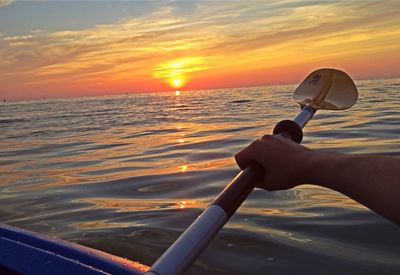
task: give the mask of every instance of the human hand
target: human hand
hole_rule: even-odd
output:
[[[251,162],[256,162],[264,168],[265,172],[264,178],[258,183],[257,187],[272,191],[276,190],[289,189],[301,184],[305,183],[307,174],[311,167],[311,161],[315,154],[315,152],[288,139],[278,136],[267,135],[259,139],[258,139],[234,156],[238,165],[242,170]]]

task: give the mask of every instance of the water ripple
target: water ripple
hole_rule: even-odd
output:
[[[0,189],[0,221],[74,241],[150,265],[202,211],[238,172],[232,156],[256,138],[271,132],[277,121],[294,117],[299,107],[291,103],[291,94],[295,86],[279,86],[184,92],[179,97],[172,93],[142,94],[123,96],[2,103],[0,110]],[[331,190],[306,185],[288,191],[270,192],[255,190],[192,268],[189,274],[253,274],[258,273],[285,274],[355,274],[399,274],[400,235],[397,227],[353,201]],[[315,149],[350,153],[399,154],[400,119],[399,79],[358,81],[360,100],[352,109],[341,112],[319,111],[305,130],[304,144]]]

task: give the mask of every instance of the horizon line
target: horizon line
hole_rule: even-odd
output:
[[[278,83],[276,84],[253,85],[237,86],[229,86],[212,88],[198,89],[191,89],[187,90],[183,89],[173,89],[166,91],[165,90],[161,91],[139,91],[131,92],[133,91],[117,92],[118,91],[112,92],[104,92],[104,94],[88,95],[80,96],[70,95],[72,96],[50,97],[46,96],[33,98],[25,98],[8,100],[8,99],[3,97],[1,101],[3,103],[21,102],[26,101],[32,101],[57,100],[69,99],[80,98],[92,98],[99,97],[118,96],[138,94],[164,93],[174,92],[178,90],[182,92],[190,92],[203,91],[214,90],[231,89],[248,88],[263,87],[278,86],[295,85],[298,83]],[[395,76],[383,77],[371,77],[365,78],[361,77],[353,80],[355,81],[380,80],[388,80],[393,79],[400,78],[400,74]],[[299,81],[298,85],[301,83]]]

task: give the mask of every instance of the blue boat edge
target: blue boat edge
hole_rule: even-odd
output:
[[[4,224],[0,223],[0,273],[13,274],[118,274],[144,274],[149,268],[148,266],[116,256],[94,249],[70,242]]]

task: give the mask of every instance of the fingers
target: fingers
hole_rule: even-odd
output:
[[[256,162],[260,164],[265,163],[268,159],[266,158],[266,154],[273,158],[277,148],[282,148],[282,145],[286,146],[287,145],[292,145],[296,143],[283,137],[275,135],[265,135],[260,139],[254,141],[248,146],[239,152],[235,155],[235,159],[240,169],[242,170],[248,166],[250,162]]]
[[[274,156],[273,151],[277,150],[274,148],[279,148],[283,145],[292,145],[293,147],[294,142],[283,137],[275,135],[265,135],[260,139],[254,141],[248,146],[239,152],[235,155],[235,159],[237,163],[241,170],[242,170],[248,166],[250,162],[254,162],[261,163],[265,162],[266,151],[270,151],[270,157]]]
[[[281,136],[271,135],[266,135],[259,139],[255,140],[248,146],[235,155],[235,159],[239,167],[243,170],[249,165],[253,163],[258,163],[264,170],[269,172],[265,173],[263,179],[258,183],[258,187],[268,190],[275,190],[288,189],[298,185],[299,181],[302,177],[303,172],[307,167],[307,162],[310,158],[311,150],[307,148]]]
[[[254,141],[248,146],[239,152],[234,156],[237,164],[241,170],[243,170],[252,162],[257,161],[255,158],[256,154],[255,153],[259,147],[262,140],[258,139]]]

